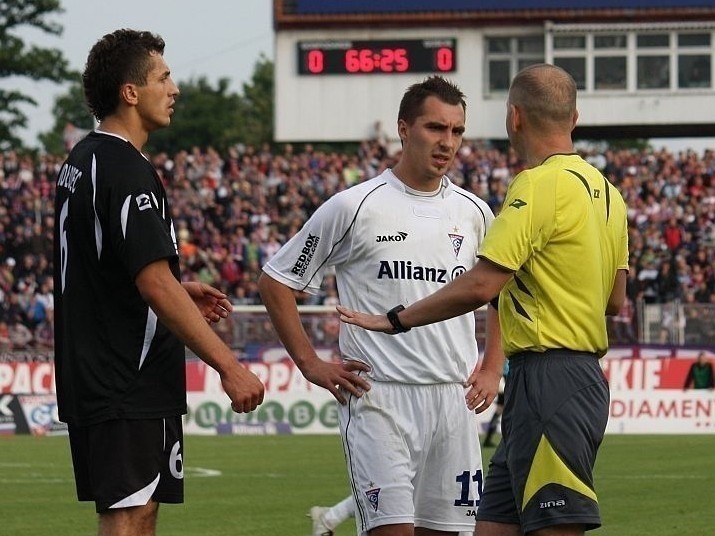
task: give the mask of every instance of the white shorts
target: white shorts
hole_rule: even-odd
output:
[[[474,528],[476,511],[482,491],[483,474],[476,413],[468,410],[464,398],[465,388],[459,384],[412,385],[372,381],[370,390],[360,398],[351,396],[348,404],[339,407],[340,425],[349,477],[356,504],[356,522],[359,535],[380,526],[391,524],[412,524],[417,527],[450,532],[471,532]]]

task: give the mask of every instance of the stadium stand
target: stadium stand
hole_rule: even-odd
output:
[[[273,151],[270,147],[233,147],[223,156],[215,150],[194,147],[174,155],[158,154],[151,158],[172,199],[185,279],[204,281],[224,290],[236,305],[260,305],[256,282],[262,265],[298,229],[324,199],[391,166],[399,155],[390,153],[383,139],[364,140],[354,154],[320,151],[308,144],[300,152],[288,143]],[[589,150],[586,154],[620,190],[629,207],[631,266],[628,283],[628,301],[621,314],[611,320],[612,344],[642,342],[700,344],[715,337],[712,321],[704,322],[715,306],[715,150],[707,150],[701,155],[689,150],[674,154],[665,149],[631,150],[606,149],[600,152]],[[0,156],[0,350],[52,349],[52,252],[53,198],[56,174],[64,158],[47,154],[34,159],[9,150]],[[449,175],[455,182],[485,199],[497,214],[510,181],[522,167],[512,151],[503,152],[483,142],[467,141],[462,147]],[[643,333],[643,306],[658,305],[657,333]],[[300,296],[302,305],[334,304],[335,289],[327,285],[319,296]]]

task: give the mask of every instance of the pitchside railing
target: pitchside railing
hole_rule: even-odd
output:
[[[265,308],[261,305],[253,306],[234,306],[233,314],[227,319],[215,325],[215,329],[227,345],[244,354],[248,358],[254,358],[256,353],[262,347],[276,344],[277,336]],[[315,345],[322,347],[333,347],[337,349],[340,321],[334,306],[300,306],[299,310],[304,328]],[[484,342],[486,328],[485,323],[486,307],[475,312],[476,320],[476,336],[481,346]]]
[[[715,344],[715,304],[691,304],[678,301],[660,304],[647,304],[641,301],[637,303],[632,321],[626,326],[616,324],[611,317],[607,322],[611,346],[638,344],[678,346],[711,346]],[[275,344],[277,337],[264,307],[257,306],[237,306],[229,319],[217,325],[217,330],[225,342],[234,349],[250,354],[258,345]],[[336,348],[340,322],[334,306],[300,306],[301,318],[306,331],[316,345]],[[486,329],[486,307],[476,311],[476,336],[481,349],[484,344]]]
[[[636,309],[636,319],[638,326],[638,339],[641,344],[661,344],[673,346],[715,346],[715,303],[683,303],[677,300],[669,303],[655,304],[638,303]]]

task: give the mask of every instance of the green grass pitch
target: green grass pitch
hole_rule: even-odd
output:
[[[310,536],[310,523],[305,514],[313,504],[329,505],[347,496],[348,488],[339,436],[219,436],[203,437],[186,437],[185,453],[186,503],[182,505],[165,505],[160,509],[158,535],[266,536],[271,535]],[[596,466],[596,484],[605,526],[591,534],[609,536],[670,536],[714,534],[715,527],[715,435],[671,436],[610,435],[606,437]],[[75,496],[67,437],[6,436],[0,439],[0,532],[3,536],[66,535],[96,535],[96,518],[92,503],[77,503]],[[337,536],[355,535],[354,523],[348,522],[337,530]],[[491,456],[493,449],[484,449],[485,460]]]

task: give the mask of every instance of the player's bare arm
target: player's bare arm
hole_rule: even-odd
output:
[[[322,360],[317,354],[301,323],[293,290],[263,272],[259,279],[259,290],[280,340],[296,365],[307,380],[328,390],[340,404],[347,404],[346,392],[359,397],[370,388],[369,383],[355,372],[370,370],[368,365],[360,362],[330,363]]]
[[[201,312],[182,285],[176,280],[170,270],[166,260],[159,260],[148,265],[140,271],[136,278],[135,282],[143,298],[150,306],[162,323],[169,329],[200,358],[219,373],[224,389],[231,400],[234,411],[241,412],[250,412],[263,402],[264,386],[258,378],[239,363],[233,353],[207,324]]]
[[[483,412],[492,404],[498,393],[504,365],[505,356],[503,352],[501,341],[501,332],[498,317],[498,311],[490,304],[487,309],[486,322],[486,341],[484,355],[481,362],[470,375],[466,383],[469,388],[465,396],[467,407],[477,413]]]
[[[617,315],[624,303],[626,295],[627,270],[617,270],[612,290],[608,300],[606,311],[606,315],[611,316]]]

